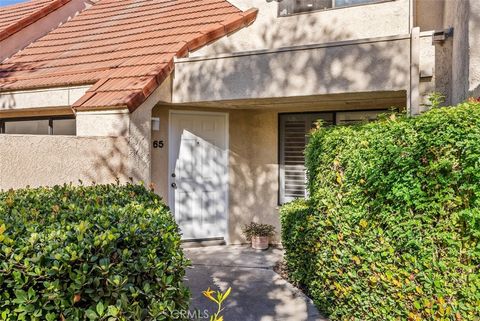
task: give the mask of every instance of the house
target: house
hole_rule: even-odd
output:
[[[102,183],[133,180],[151,183],[172,209],[186,239],[223,240],[229,243],[244,242],[241,232],[242,225],[254,220],[279,226],[278,209],[282,203],[305,195],[304,150],[310,128],[319,119],[328,124],[342,124],[372,119],[391,108],[402,109],[413,115],[420,113],[430,92],[443,92],[448,103],[456,103],[480,92],[480,43],[476,36],[480,30],[480,2],[464,0],[229,0],[97,0],[71,19],[15,54],[0,65],[0,189],[68,183]]]

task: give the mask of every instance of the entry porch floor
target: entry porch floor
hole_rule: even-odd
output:
[[[201,294],[209,287],[214,290],[224,291],[232,286],[232,292],[225,302],[224,321],[327,321],[319,313],[309,298],[305,296],[302,292],[286,281],[273,271],[273,267],[281,260],[283,253],[282,249],[272,248],[266,251],[256,251],[247,246],[208,246],[210,247],[185,248],[186,255],[192,262],[192,267],[188,269],[186,282],[192,292],[191,309],[215,311],[215,305]]]

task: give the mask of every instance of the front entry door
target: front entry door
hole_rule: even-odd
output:
[[[227,114],[207,113],[198,113],[172,112],[170,121],[170,159],[169,163],[170,173],[170,185],[169,202],[184,239],[202,239],[226,237],[227,217],[227,151],[228,147],[227,132]]]

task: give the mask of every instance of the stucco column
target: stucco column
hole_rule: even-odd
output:
[[[471,0],[469,8],[470,15],[469,16],[468,36],[470,45],[469,52],[470,61],[469,68],[469,82],[468,95],[474,97],[480,97],[480,1],[476,0]]]
[[[113,137],[128,136],[128,132],[130,124],[130,114],[129,110],[125,108],[125,109],[114,110],[92,111],[76,112],[76,128],[77,136],[88,137],[102,137],[106,136]]]
[[[419,68],[420,54],[420,27],[416,27],[411,30],[410,47],[410,78],[409,87],[407,93],[407,109],[410,115],[413,116],[420,114],[420,97],[419,90],[420,72]]]

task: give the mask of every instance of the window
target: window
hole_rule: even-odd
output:
[[[345,124],[353,124],[373,120],[377,118],[378,114],[385,113],[387,110],[377,110],[373,111],[332,112],[316,113],[299,113],[279,114],[279,205],[298,198],[302,198],[306,196],[306,179],[304,150],[308,142],[310,132],[318,120],[322,120],[324,125]]]
[[[299,13],[304,13],[314,11],[343,7],[359,5],[387,1],[385,0],[284,0],[279,2],[279,6],[278,8],[279,16],[287,16]]]
[[[306,196],[306,185],[305,160],[304,151],[307,144],[310,130],[314,127],[317,120],[323,120],[325,124],[330,125],[334,123],[333,113],[305,113],[301,114],[281,114],[279,118],[280,131],[279,136],[280,142],[279,146],[280,156],[280,203],[282,204],[293,200],[297,198],[301,198]]]
[[[9,134],[32,135],[76,135],[76,122],[74,118],[62,117],[49,117],[45,118],[19,119],[0,120],[0,134]]]

